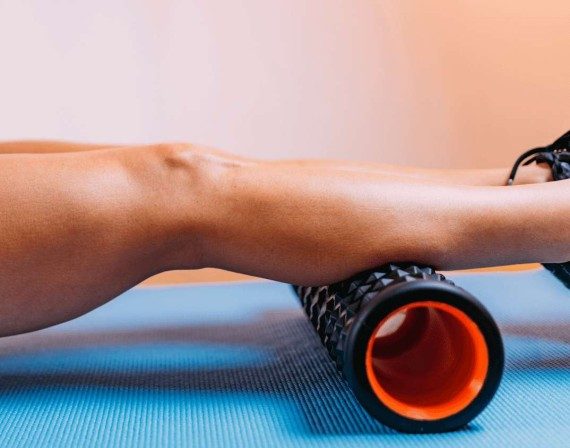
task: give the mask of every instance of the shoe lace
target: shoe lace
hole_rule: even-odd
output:
[[[508,179],[507,185],[512,185],[516,176],[519,167],[528,165],[534,162],[541,163],[547,163],[551,168],[562,162],[566,162],[570,163],[570,131],[568,131],[551,144],[544,147],[537,147],[524,152],[515,162]]]

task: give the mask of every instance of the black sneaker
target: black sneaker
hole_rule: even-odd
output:
[[[522,165],[528,165],[533,162],[540,163],[545,163],[549,165],[552,171],[554,181],[570,179],[570,131],[563,135],[550,145],[543,147],[537,147],[525,152],[516,160],[508,180],[508,185],[512,185],[518,169]],[[559,279],[560,279],[565,286],[570,289],[570,262],[556,264],[552,263],[544,263],[543,266]]]

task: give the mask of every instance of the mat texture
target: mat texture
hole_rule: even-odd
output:
[[[428,436],[399,434],[373,421],[359,405],[340,378],[288,285],[268,282],[135,289],[76,321],[31,334],[0,339],[0,447],[152,447],[156,446],[235,447],[263,446],[280,447],[396,447],[460,446],[566,447],[570,438],[570,293],[544,269],[531,272],[449,275],[452,279],[481,299],[496,317],[504,334],[507,357],[506,375],[495,400],[468,428],[459,432]]]

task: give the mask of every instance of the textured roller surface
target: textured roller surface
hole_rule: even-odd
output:
[[[288,285],[266,282],[137,289],[75,321],[36,333],[0,339],[0,447],[289,447],[399,447],[567,447],[570,436],[567,413],[570,406],[570,299],[567,289],[545,270],[527,272],[448,276],[457,284],[474,294],[487,306],[502,328],[507,357],[502,385],[490,406],[464,431],[432,435],[401,435],[377,423],[361,408],[339,374]]]
[[[429,267],[422,267],[410,264],[389,264],[370,271],[364,272],[349,279],[329,286],[317,287],[294,287],[301,301],[302,306],[338,369],[342,372],[343,364],[343,356],[349,329],[355,316],[363,305],[373,298],[382,290],[388,286],[398,283],[420,280],[436,280],[454,284]]]

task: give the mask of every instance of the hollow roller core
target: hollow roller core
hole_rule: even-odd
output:
[[[395,412],[407,418],[421,420],[436,420],[452,416],[466,408],[479,394],[488,371],[489,355],[484,337],[475,323],[464,312],[450,305],[434,301],[421,301],[402,306],[388,316],[379,323],[368,342],[366,354],[366,374],[374,393],[384,404]]]

